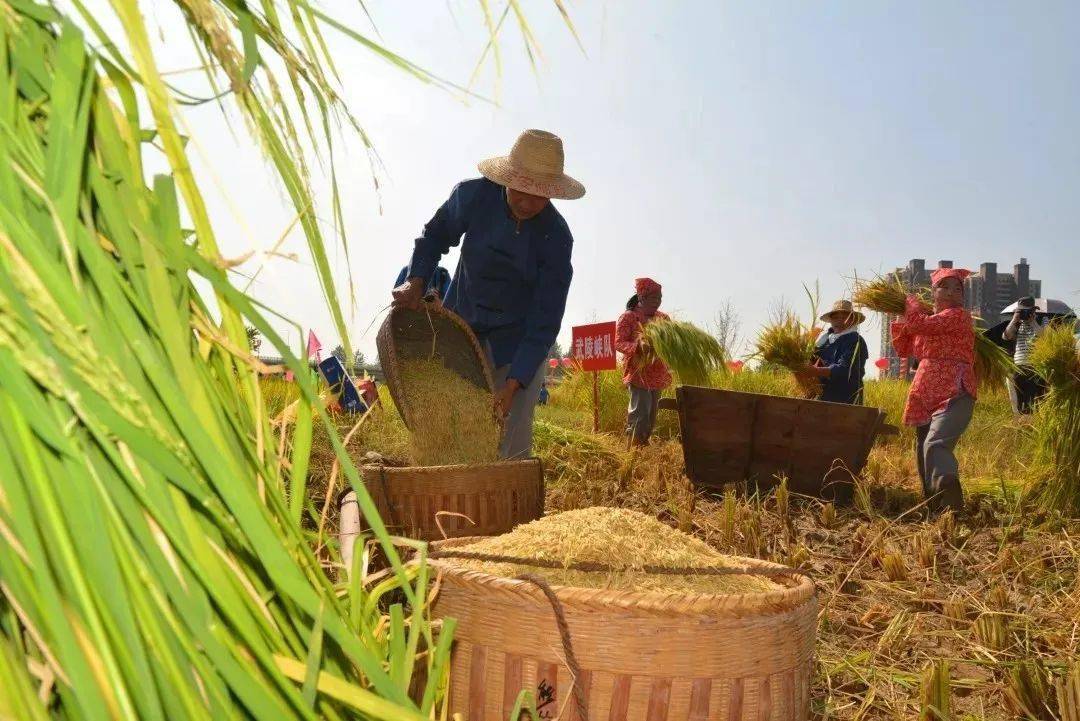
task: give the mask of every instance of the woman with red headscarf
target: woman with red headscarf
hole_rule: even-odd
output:
[[[974,330],[972,317],[963,306],[964,280],[971,272],[963,269],[943,268],[931,273],[934,313],[915,296],[908,296],[903,320],[894,322],[891,327],[892,343],[900,357],[917,357],[919,364],[906,401],[903,422],[915,427],[917,463],[925,495],[932,510],[948,507],[958,511],[963,509],[963,497],[954,449],[961,435],[970,423],[977,393],[977,383],[974,371]]]
[[[647,445],[655,424],[661,392],[671,384],[672,376],[665,363],[650,352],[647,341],[642,335],[642,329],[648,323],[657,319],[668,319],[666,315],[658,310],[662,300],[661,286],[650,278],[640,278],[635,281],[635,293],[626,304],[626,310],[617,321],[615,347],[624,357],[624,381],[630,393],[627,423],[627,432],[631,446]]]

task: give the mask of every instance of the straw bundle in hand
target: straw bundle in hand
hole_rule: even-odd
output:
[[[974,368],[979,383],[994,386],[1002,386],[1008,378],[1018,370],[1012,356],[1002,347],[989,338],[982,329],[976,327],[974,331],[975,336],[974,351]]]
[[[787,313],[776,322],[764,328],[757,339],[754,355],[766,363],[783,367],[794,372],[799,386],[804,396],[809,397],[816,396],[820,390],[820,383],[815,379],[801,374],[812,362],[814,357],[816,339],[820,332],[818,328],[804,326],[792,313]]]
[[[897,274],[893,274],[866,281],[856,281],[852,297],[853,303],[871,311],[897,315],[902,315],[906,308],[906,297],[913,292],[929,305],[929,291],[925,288],[912,289],[906,286]]]
[[[715,337],[688,322],[662,319],[651,321],[643,326],[642,335],[649,352],[645,358],[658,357],[677,375],[680,383],[686,385],[708,385],[710,372],[726,370],[726,351]]]
[[[764,328],[756,341],[755,355],[766,363],[782,366],[793,371],[799,371],[812,362],[814,353],[816,340],[819,333],[818,329],[805,326],[791,313],[782,316],[777,322]]]

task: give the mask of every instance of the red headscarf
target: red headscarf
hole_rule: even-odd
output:
[[[650,278],[639,278],[635,280],[635,292],[639,297],[656,293],[661,291],[661,286],[655,281]]]
[[[931,286],[935,287],[944,280],[948,278],[956,278],[962,285],[967,276],[974,274],[970,270],[955,268],[939,268],[931,272]]]

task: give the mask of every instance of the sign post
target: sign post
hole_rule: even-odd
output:
[[[599,383],[598,372],[605,370],[614,370],[617,366],[614,347],[616,326],[615,321],[581,326],[575,326],[572,330],[573,345],[571,354],[579,368],[584,371],[592,372],[593,400],[593,432],[599,432]]]

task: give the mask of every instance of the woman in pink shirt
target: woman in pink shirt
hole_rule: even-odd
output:
[[[627,433],[632,446],[647,445],[655,424],[661,392],[671,384],[672,376],[665,363],[649,353],[641,334],[644,325],[656,319],[667,319],[666,315],[658,310],[662,300],[662,290],[659,284],[648,278],[640,278],[635,281],[635,294],[627,304],[627,309],[617,321],[615,349],[624,356],[624,381],[630,393],[627,424]]]
[[[934,306],[933,313],[915,296],[908,296],[903,320],[894,322],[891,327],[892,343],[900,357],[915,357],[920,361],[905,404],[903,423],[916,427],[916,456],[924,493],[932,511],[948,507],[960,512],[963,507],[963,496],[954,448],[970,422],[977,393],[977,383],[974,371],[974,330],[972,317],[963,306],[963,281],[971,272],[963,269],[943,268],[931,273]]]

